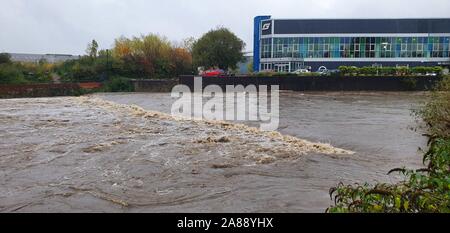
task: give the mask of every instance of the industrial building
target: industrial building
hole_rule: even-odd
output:
[[[49,63],[57,63],[66,61],[79,59],[79,56],[77,56],[66,54],[36,54],[16,53],[9,53],[11,56],[11,60],[18,62],[26,62],[37,63],[44,60]]]
[[[269,16],[257,16],[254,20],[254,71],[292,72],[305,67],[311,67],[313,71],[323,66],[329,69],[336,69],[341,65],[362,67],[363,66],[425,66],[448,65],[450,61],[449,55],[450,51],[449,41],[450,37],[450,19],[324,19],[274,19]]]

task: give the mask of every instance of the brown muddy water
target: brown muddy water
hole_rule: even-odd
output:
[[[421,156],[417,149],[425,146],[426,140],[411,113],[427,95],[420,93],[310,93],[282,92],[280,98],[280,134],[260,132],[254,128],[222,122],[206,122],[175,119],[167,115],[174,100],[166,93],[101,94],[80,98],[0,99],[0,212],[323,212],[331,203],[328,193],[329,188],[337,183],[374,182],[396,182],[400,177],[385,175],[390,169],[400,166],[421,167]],[[256,123],[242,122],[252,126]]]

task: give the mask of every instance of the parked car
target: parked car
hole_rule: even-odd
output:
[[[437,76],[437,74],[435,73],[426,73],[426,76]]]
[[[226,74],[226,72],[224,70],[220,69],[212,69],[204,71],[200,74],[204,77],[214,77],[225,76]]]
[[[298,74],[311,73],[308,69],[299,69],[295,71],[292,73]]]

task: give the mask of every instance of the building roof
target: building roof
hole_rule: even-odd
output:
[[[43,59],[50,63],[65,62],[63,61],[79,59],[79,56],[76,56],[68,54],[36,54],[16,53],[9,53],[11,56],[11,60],[19,62],[38,62]]]
[[[274,21],[273,30],[274,34],[314,34],[337,33],[450,33],[450,18],[417,18],[415,19],[269,19]],[[271,34],[271,30],[262,30],[267,34]]]

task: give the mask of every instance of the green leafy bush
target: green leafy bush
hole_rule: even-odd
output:
[[[259,72],[254,75],[257,77],[271,77],[275,75],[277,73],[271,72]]]
[[[104,88],[103,86],[102,91],[107,92],[130,92],[134,91],[134,87],[130,81],[130,79],[125,78],[116,76],[114,77],[113,77],[105,83]]]
[[[450,80],[450,76],[446,76],[439,84],[436,91],[434,91],[429,101],[425,107],[416,112],[416,115],[422,117],[429,127],[430,135],[434,135],[436,137],[446,138],[450,138]]]
[[[352,66],[340,66],[339,68],[338,66],[339,72],[340,70],[341,75],[349,76],[356,75],[360,72],[357,71],[360,70],[356,67]]]
[[[392,75],[396,75],[397,69],[394,67],[383,67],[381,68],[380,69],[380,75],[386,75],[388,76]]]
[[[365,66],[367,67],[362,67],[358,69],[358,73],[364,75],[377,75],[377,72],[379,68],[377,67],[373,67]]]
[[[426,67],[422,66],[410,68],[405,66],[395,67],[370,67],[372,66],[360,67],[360,68],[352,66],[341,66],[337,69],[339,69],[341,75],[348,76],[354,76],[358,75],[365,76],[373,76],[377,75],[390,76],[396,75],[394,76],[422,75],[429,73],[434,73],[439,75],[443,72],[443,68],[438,66],[434,67]]]
[[[0,64],[0,84],[24,84],[28,83],[21,69],[20,70],[17,66],[5,63],[4,64]]]
[[[285,72],[280,72],[282,73],[277,73],[272,76],[281,77],[294,77],[299,76],[298,74]],[[312,73],[307,73],[310,74]]]
[[[7,53],[0,53],[0,64],[10,63],[12,62],[11,59],[11,55]]]
[[[85,56],[77,60],[70,60],[63,63],[58,66],[56,70],[61,77],[63,81],[70,82],[77,82],[96,81],[100,81],[102,74],[106,74],[106,62],[101,58],[94,58]]]
[[[42,62],[41,64],[29,63],[9,62],[0,64],[0,84],[22,84],[43,83],[47,83],[52,81],[51,74],[53,70],[53,65]]]

